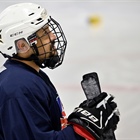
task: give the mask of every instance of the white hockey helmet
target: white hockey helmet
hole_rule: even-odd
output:
[[[10,56],[17,53],[15,45],[15,40],[17,40],[21,38],[25,38],[27,42],[28,35],[29,36],[39,29],[46,23],[47,23],[48,18],[49,18],[46,10],[39,5],[31,3],[20,3],[22,4],[17,4],[10,6],[3,11],[0,15],[0,51]]]
[[[30,42],[29,38],[32,39],[35,37],[37,31],[42,28],[47,24],[48,27],[49,25],[50,30],[56,37],[55,41],[54,41],[56,45],[56,49],[58,53],[57,57],[46,58],[43,60],[39,60],[39,56],[37,48],[35,44],[32,48],[34,50],[35,54],[29,58],[25,59],[31,61],[31,60],[35,61],[36,64],[43,68],[48,67],[52,69],[58,66],[62,63],[67,43],[65,36],[59,23],[49,16],[45,8],[42,8],[40,5],[31,3],[20,3],[7,7],[0,15],[0,53],[5,57],[11,57],[16,56],[17,53],[17,49],[15,45],[15,42],[20,39],[24,39],[32,46],[31,42]],[[16,57],[19,59],[23,60],[22,58]],[[48,53],[49,52],[44,52],[44,54]],[[44,47],[43,43],[41,47]]]

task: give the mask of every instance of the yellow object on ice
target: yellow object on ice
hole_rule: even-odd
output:
[[[98,26],[101,22],[101,20],[100,16],[96,15],[91,15],[88,20],[89,24],[94,26]]]

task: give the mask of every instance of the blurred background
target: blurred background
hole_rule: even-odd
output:
[[[82,101],[86,99],[80,83],[84,74],[91,72],[97,72],[99,76],[100,81],[102,90],[107,92],[113,94],[120,110],[121,116],[121,120],[118,126],[116,133],[117,140],[140,140],[140,119],[139,115],[140,111],[140,64],[140,0],[134,1],[136,0],[101,0],[103,1],[98,0],[94,1],[95,0],[50,0],[52,1],[44,0],[45,1],[39,0],[40,1],[32,0],[23,0],[25,1],[16,0],[12,1],[8,0],[0,1],[0,12],[9,5],[21,2],[32,2],[37,3],[47,8],[50,15],[60,23],[68,40],[68,44],[63,64],[55,70],[43,69],[47,73],[54,84],[60,96],[68,116],[71,113],[75,107],[79,105]],[[0,64],[2,65],[4,61],[3,56],[0,56]]]

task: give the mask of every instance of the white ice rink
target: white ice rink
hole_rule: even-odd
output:
[[[85,99],[80,83],[82,79],[82,75],[86,73],[96,71],[99,75],[102,90],[112,94],[116,97],[116,101],[120,110],[121,116],[121,120],[118,126],[116,133],[117,140],[140,140],[140,74],[139,76],[140,68],[140,0],[109,0],[111,1],[104,0],[100,1],[100,0],[93,1],[95,0],[62,0],[64,1],[56,0],[49,0],[51,1],[44,0],[36,1],[26,0],[22,1],[18,0],[15,1],[5,0],[4,1],[0,0],[0,11],[6,7],[12,4],[19,2],[35,2],[44,6],[47,8],[51,16],[61,23],[61,25],[66,35],[68,41],[68,45],[63,65],[54,70],[45,69],[46,73],[49,75],[56,87],[64,105],[67,115],[71,113],[76,106]],[[88,22],[89,17],[95,15],[99,16],[100,22],[98,26],[99,27],[91,26]],[[0,55],[1,63],[2,65],[3,59]]]

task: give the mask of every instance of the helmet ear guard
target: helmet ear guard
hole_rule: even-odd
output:
[[[15,45],[17,50],[17,53],[26,53],[30,48],[30,46],[24,38],[22,39],[20,39],[15,41]]]
[[[15,58],[23,60],[33,61],[38,65],[41,67],[47,67],[52,69],[58,66],[62,63],[64,56],[67,43],[66,39],[61,27],[58,22],[56,22],[53,18],[49,17],[46,10],[39,5],[30,3],[19,3],[21,4],[16,4],[9,7],[3,11],[0,15],[0,52],[4,57],[9,58],[15,57]],[[57,56],[50,56],[50,58],[45,57],[43,60],[40,60],[39,57],[38,47],[36,46],[37,42],[36,36],[36,32],[44,27],[45,25],[49,25],[50,30],[56,37],[55,41],[54,39],[56,50],[58,54]],[[17,56],[18,51],[15,45],[15,41],[20,39],[23,38],[28,42],[32,49],[33,49],[34,53],[30,58],[21,58]],[[44,54],[50,53],[52,52],[45,52],[44,50]],[[39,47],[44,47],[44,43],[43,45]],[[50,43],[52,43],[51,41],[50,39]]]

